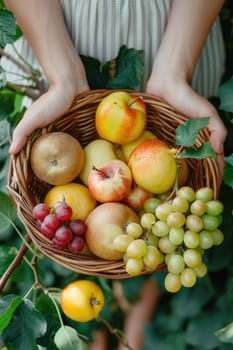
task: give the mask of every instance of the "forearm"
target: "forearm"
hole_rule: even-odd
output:
[[[164,66],[164,70],[168,69],[174,73],[182,76],[185,80],[190,81],[192,77],[196,64],[204,45],[209,32],[225,0],[173,0],[172,2],[170,15],[168,21],[167,27],[154,63],[154,70],[161,70]]]
[[[82,63],[75,49],[67,31],[62,12],[59,1],[57,0],[20,0],[5,0],[5,4],[14,15],[16,20],[28,41],[39,61],[48,80],[50,85],[57,84],[62,84],[66,83],[70,88],[75,90],[79,89],[76,84],[87,86],[85,72]]]

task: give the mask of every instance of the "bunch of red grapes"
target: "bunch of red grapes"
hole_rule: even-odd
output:
[[[57,202],[54,208],[50,209],[48,205],[44,203],[40,203],[35,205],[33,209],[32,215],[36,222],[37,226],[42,234],[51,240],[56,248],[63,250],[68,249],[72,253],[76,253],[81,252],[85,245],[85,240],[84,235],[87,229],[87,225],[83,220],[79,219],[72,220],[72,216],[73,212],[71,207],[63,199],[61,202]]]

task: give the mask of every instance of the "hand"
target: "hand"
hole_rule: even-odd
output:
[[[9,151],[12,154],[17,154],[26,143],[28,138],[33,131],[38,128],[44,127],[54,121],[65,113],[69,108],[72,103],[75,96],[79,93],[89,90],[89,86],[84,84],[79,90],[76,94],[73,89],[74,88],[70,89],[66,86],[62,86],[54,84],[54,86],[51,86],[48,91],[39,98],[29,106],[22,119],[19,123],[15,129],[13,133],[12,142]]]
[[[210,121],[207,129],[210,131],[210,139],[212,146],[218,157],[218,164],[221,175],[224,167],[224,142],[226,138],[227,131],[214,106],[206,99],[195,92],[186,81],[179,77],[170,75],[168,76],[163,75],[161,79],[159,77],[152,74],[148,82],[146,91],[163,99],[172,106],[180,113],[194,119],[204,117],[210,117]]]

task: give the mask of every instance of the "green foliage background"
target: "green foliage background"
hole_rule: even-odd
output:
[[[225,206],[221,228],[226,238],[221,246],[213,249],[206,255],[206,261],[209,271],[208,276],[202,279],[192,289],[183,289],[175,295],[168,294],[163,287],[164,272],[156,273],[151,276],[159,286],[161,294],[159,303],[151,322],[145,325],[145,340],[142,350],[208,350],[230,350],[233,346],[233,258],[232,250],[233,242],[232,198],[233,178],[233,145],[232,141],[233,93],[233,6],[231,1],[227,1],[221,14],[221,19],[227,54],[226,71],[218,95],[213,97],[212,101],[218,109],[228,129],[228,137],[225,144],[226,164],[220,198]],[[97,320],[82,324],[72,322],[59,312],[59,290],[75,279],[92,279],[101,285],[105,293],[107,302],[102,315],[113,327],[123,328],[124,314],[112,294],[111,281],[80,275],[66,269],[40,254],[29,249],[15,270],[10,276],[1,293],[0,304],[0,349],[9,350],[41,349],[56,350],[87,349],[86,338],[91,339],[91,331],[104,325]],[[21,106],[23,95],[21,87],[9,85],[5,78],[4,72],[0,65],[0,263],[0,277],[4,276],[11,263],[17,258],[25,232],[6,190],[6,180],[9,158],[8,154],[9,140],[15,124],[25,111]],[[140,52],[122,46],[117,57],[111,62],[102,63],[90,57],[82,56],[87,72],[91,88],[127,88],[136,89],[143,69]],[[5,10],[3,1],[0,1],[0,49],[4,48],[6,44],[13,44],[21,34],[11,13]],[[145,277],[136,277],[121,282],[126,296],[131,303],[136,299]],[[30,67],[32,74],[30,78],[32,87],[37,87],[33,69]],[[37,255],[37,271],[31,267],[35,254]],[[116,344],[116,338],[110,334],[110,344]],[[38,272],[41,285],[34,284]],[[108,74],[114,66],[114,79]]]

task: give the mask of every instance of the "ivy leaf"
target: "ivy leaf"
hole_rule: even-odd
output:
[[[194,158],[198,159],[211,158],[216,158],[216,154],[213,149],[209,140],[207,142],[203,144],[197,149],[185,149],[181,155],[180,154],[180,158]]]
[[[218,94],[219,97],[221,102],[219,107],[218,108],[227,112],[233,112],[233,97],[232,99],[233,93],[233,77],[230,78],[232,79],[230,79],[221,85],[219,89]]]
[[[76,330],[71,327],[67,326],[64,326],[59,329],[56,333],[54,339],[54,341],[56,345],[59,350],[88,350],[88,348],[86,344],[81,340],[76,331]]]
[[[34,350],[39,350],[36,341],[37,339],[45,334],[47,326],[47,323],[43,315],[37,311],[35,309],[31,301],[25,300],[16,310],[14,314],[14,319],[10,323],[8,327],[3,331],[2,336],[3,341],[6,343],[7,347],[13,348],[19,350],[23,350],[27,349]]]
[[[17,27],[13,14],[9,11],[4,9],[0,9],[0,47],[3,48],[8,44],[12,44],[15,40],[15,36],[17,32]]]
[[[202,118],[194,119],[190,119],[185,122],[184,124],[180,125],[176,128],[176,141],[177,145],[182,145],[180,146],[188,147],[193,146],[196,140],[198,134],[200,130],[207,126],[209,122],[209,117],[204,117]]]
[[[144,69],[144,65],[142,59],[142,51],[133,49],[129,49],[125,46],[122,46],[119,51],[119,53],[116,59],[116,69],[114,78],[107,84],[106,88],[111,89],[127,89],[138,90],[142,76]]]
[[[231,163],[226,163],[224,167],[223,178],[224,183],[230,187],[233,188],[233,165],[229,164]]]
[[[13,316],[15,311],[22,302],[23,301],[21,297],[14,295],[8,295],[0,299],[0,332],[1,332],[7,327]]]

